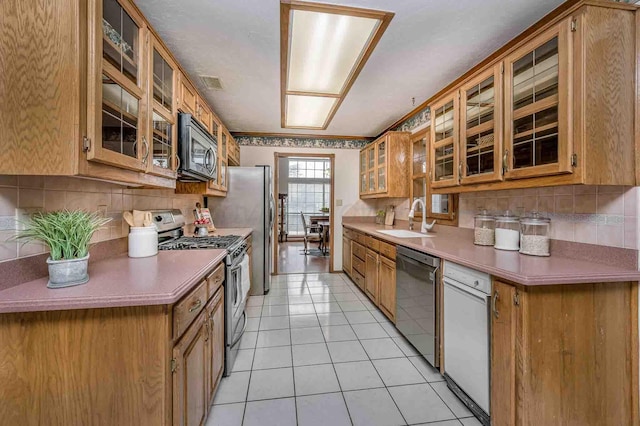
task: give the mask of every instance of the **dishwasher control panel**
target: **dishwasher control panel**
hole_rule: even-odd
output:
[[[454,263],[446,261],[444,265],[444,277],[476,289],[487,294],[491,294],[491,279],[489,274],[477,271],[471,268]]]

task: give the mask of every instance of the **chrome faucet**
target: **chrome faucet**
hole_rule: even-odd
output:
[[[420,233],[426,233],[432,230],[437,220],[433,220],[431,224],[427,224],[426,219],[426,206],[424,202],[418,197],[413,203],[410,210],[408,217],[409,217],[409,229],[413,231],[413,221],[415,214],[415,207],[419,202],[422,206],[423,211],[421,229]]]

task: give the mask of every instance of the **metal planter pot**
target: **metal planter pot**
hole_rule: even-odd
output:
[[[47,261],[49,273],[49,280],[47,287],[52,289],[59,288],[63,288],[83,284],[89,281],[88,268],[88,261],[90,256],[89,254],[82,258],[75,259],[54,261],[49,257]]]

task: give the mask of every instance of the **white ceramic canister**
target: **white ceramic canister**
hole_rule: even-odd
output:
[[[155,225],[144,227],[130,227],[130,232],[128,236],[128,255],[133,258],[148,257],[157,255],[158,249],[158,234]]]

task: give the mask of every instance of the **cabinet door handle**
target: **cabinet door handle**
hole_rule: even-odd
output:
[[[507,166],[509,151],[507,150],[505,150],[503,155],[502,164],[502,168],[503,176],[508,170],[508,164]]]
[[[462,173],[462,161],[460,161],[458,167],[458,183],[462,182],[461,181]]]
[[[150,152],[150,150],[148,142],[145,136],[142,136],[143,145],[145,149],[145,152],[142,159],[143,164],[147,164],[148,159]]]
[[[497,290],[493,292],[495,293],[494,294],[492,300],[492,310],[495,318],[498,319],[499,317],[499,313],[496,306],[499,298],[499,294]]]
[[[202,301],[201,299],[197,299],[197,301],[193,303],[193,304],[189,309],[189,311],[190,313],[195,311],[199,309],[202,305]]]
[[[181,165],[181,161],[179,156],[177,154],[175,155],[176,161],[176,169],[175,169],[176,171],[180,170]]]
[[[205,336],[204,340],[206,343],[209,339],[211,331],[208,320],[204,322],[205,330]]]

